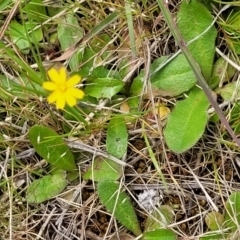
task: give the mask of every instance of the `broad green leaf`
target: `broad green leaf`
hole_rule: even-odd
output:
[[[9,7],[9,4],[13,1],[11,0],[2,0],[0,3],[0,11],[3,11],[8,5]],[[11,6],[10,7],[11,9]]]
[[[144,232],[142,237],[141,240],[175,240],[177,239],[176,235],[172,230],[164,229],[157,229],[157,230],[146,232]]]
[[[80,75],[84,78],[88,76],[91,71],[93,67],[94,57],[95,54],[92,49],[88,48],[85,48],[79,55],[79,61],[81,62],[82,66],[79,70],[78,73]]]
[[[206,224],[210,230],[218,230],[222,229],[222,228],[224,221],[224,217],[221,213],[217,212],[210,212],[206,215],[205,220]]]
[[[139,113],[138,109],[139,101],[139,97],[131,97],[133,98],[129,98],[127,102],[130,108],[134,111],[135,109],[135,114],[138,114]]]
[[[143,81],[139,78],[140,74],[142,77],[144,73],[142,73],[140,72],[139,76],[133,80],[133,82],[131,86],[130,91],[131,96],[135,96],[133,97],[140,95],[143,89]]]
[[[56,132],[49,128],[44,126],[39,126],[37,125],[32,127],[29,131],[28,136],[31,143],[38,154],[42,157],[48,162],[57,168],[69,171],[73,171],[77,168],[76,167],[72,153],[69,148],[63,140],[61,136],[59,136]]]
[[[122,79],[119,74],[118,71],[114,70],[110,70],[103,66],[100,66],[93,68],[87,79],[88,80],[86,81],[91,83],[92,80],[98,78],[112,78],[121,80]]]
[[[154,90],[155,94],[165,96],[176,96],[191,89],[195,85],[196,81],[195,76],[192,71],[184,55],[180,54],[174,58],[171,62],[163,66],[167,60],[166,56],[161,57],[153,61],[150,67],[151,82]],[[130,91],[132,95],[136,96],[136,94],[140,94],[142,92],[143,82],[145,75],[145,71],[141,70],[140,74],[135,78],[131,87]]]
[[[174,216],[174,212],[172,208],[168,205],[161,205],[158,209],[154,210],[151,215],[149,215],[145,224],[145,232],[152,231],[154,230],[163,228],[172,223]]]
[[[106,34],[100,34],[88,42],[88,45],[89,47],[83,49],[82,55],[81,56],[82,68],[86,68],[89,70],[93,68],[97,68],[96,64],[97,66],[98,62],[100,66],[97,67],[102,67],[100,63],[104,60],[102,58],[106,57],[109,53],[108,49],[99,55],[98,53],[105,47],[106,47],[111,40],[109,36]],[[85,73],[86,75],[86,70],[84,70]],[[101,75],[99,76],[96,77],[101,77]],[[106,69],[102,71],[104,71],[107,69],[105,68]],[[107,70],[108,72],[110,71],[108,70]],[[104,77],[106,76],[105,74]]]
[[[72,12],[62,17],[61,24],[58,25],[58,36],[62,49],[63,50],[64,50],[73,45],[80,40],[83,36],[83,30],[79,25],[78,21]]]
[[[212,78],[217,77],[218,81],[213,85],[211,82],[210,85],[212,87],[216,87],[221,80],[222,83],[229,82],[230,80],[234,75],[237,71],[236,69],[229,64],[228,64],[226,60],[221,57],[217,59],[213,66],[212,73]]]
[[[30,20],[30,19],[35,21],[39,23],[40,22],[42,22],[48,19],[48,16],[46,11],[46,7],[43,5],[42,0],[31,0],[23,7],[23,11],[26,15],[27,13],[27,19]]]
[[[104,33],[105,34],[100,34],[95,37],[95,39],[94,37],[90,43],[90,47],[95,54],[100,52],[107,45],[110,47],[114,45],[109,45],[110,40],[111,42],[111,37],[108,36],[110,35],[108,35]],[[105,58],[105,56],[106,58],[108,54],[109,55],[111,49],[107,49],[109,50],[105,50],[101,55],[101,57]]]
[[[208,28],[212,24],[213,18],[211,14],[207,8],[196,0],[189,1],[185,0],[181,3],[179,11],[177,15],[178,20],[177,21],[179,29],[185,41],[188,42],[198,36]],[[204,76],[207,81],[210,79],[212,70],[213,61],[215,53],[215,41],[217,34],[216,28],[213,25],[209,30],[195,41],[188,46],[189,49],[194,58],[200,66],[202,72]]]
[[[53,175],[44,176],[43,178],[36,180],[28,187],[26,195],[26,198],[29,203],[40,203],[50,199],[54,197],[60,193],[64,190],[68,183],[66,179],[66,174],[63,170],[61,173],[57,173]]]
[[[55,1],[53,5],[53,3],[48,5],[47,10],[49,18],[50,17],[54,17],[61,12],[62,12],[64,4],[63,2],[59,2]]]
[[[233,82],[232,82],[228,84],[227,84],[221,88],[218,88],[214,91],[219,94],[220,94],[222,98],[226,101],[231,100],[234,95],[235,99],[236,99],[240,97],[240,84],[239,84],[235,81]]]
[[[152,75],[151,78],[152,86],[158,91],[159,95],[166,96],[176,96],[191,89],[195,84],[196,83],[196,79],[194,74],[191,69],[184,55],[180,54],[165,66],[159,71]]]
[[[111,180],[103,180],[98,183],[97,191],[98,193],[99,198],[101,202],[106,208],[110,213],[113,213],[113,216],[125,227],[137,236],[141,234],[141,230],[133,207],[127,194],[120,189],[121,187],[120,187],[119,183],[115,182]]]
[[[99,157],[95,159],[93,163],[89,168],[87,172],[83,175],[83,179],[85,180],[89,180],[90,179],[94,181],[100,181],[104,179],[108,179],[115,180],[119,179],[122,174],[122,166],[119,164],[111,160],[107,159],[103,159],[100,157]]]
[[[240,222],[240,192],[233,192],[229,197],[226,204],[226,209],[227,209],[225,217],[226,226],[232,229],[230,230],[233,232],[234,232],[239,228]]]
[[[94,79],[99,78],[111,77],[112,79],[112,77],[115,78],[111,75],[111,71],[110,71],[106,68],[103,66],[97,66],[99,67],[95,67],[91,72],[89,75],[88,79],[86,80],[89,82],[90,82]]]
[[[122,158],[125,153],[126,153],[127,149],[128,139],[128,135],[127,131],[126,124],[123,118],[115,118],[111,119],[108,125],[107,136],[106,142],[106,146],[107,152],[111,154],[117,158]]]
[[[177,102],[175,108],[172,113],[169,114],[168,120],[166,128],[164,132],[165,139],[168,146],[171,150],[175,152],[180,153],[185,151],[191,147],[197,142],[204,132],[207,121],[207,113],[206,111],[209,105],[208,100],[203,91],[196,87],[191,91],[191,92],[187,99]]]
[[[142,69],[139,74],[135,79],[134,77],[133,83],[131,85],[130,92],[131,96],[137,97],[136,96],[141,94],[143,89],[145,75],[145,71]],[[162,64],[167,60],[167,57],[165,56],[163,56],[159,58],[153,61],[153,62],[150,66],[150,75],[152,75],[154,71],[156,71],[161,65]]]
[[[110,37],[106,34],[100,34],[87,43],[89,47],[84,48],[80,55],[79,54],[81,64],[81,68],[79,69],[79,73],[82,77],[86,77],[89,75],[91,76],[89,77],[98,78],[110,77],[117,78],[114,76],[112,76],[111,71],[103,66],[102,62],[105,61],[107,57],[111,57],[112,53],[108,53],[112,50],[109,51],[109,46],[111,49],[111,45],[109,45],[109,41],[111,41]],[[105,51],[100,54],[97,54],[107,45],[108,45],[108,47]],[[117,71],[116,70],[112,71],[112,72],[116,73]],[[87,82],[88,80],[90,78],[87,78]]]
[[[216,232],[212,232],[211,234],[211,232],[207,232],[206,235],[207,236],[200,237],[199,240],[215,240],[213,239],[217,240],[221,240],[232,239],[227,237],[229,237],[226,233],[225,235],[223,234],[216,234]]]
[[[96,98],[110,98],[112,97],[120,91],[124,85],[124,83],[120,80],[109,78],[99,78],[92,80],[90,84],[86,86],[85,90],[86,94]]]
[[[24,25],[25,23],[25,27],[22,25],[15,20],[12,20],[10,24],[10,35],[13,41],[23,53],[27,53],[29,52],[30,42],[29,43],[28,37],[32,43],[36,43],[40,42],[43,38],[43,34],[41,28],[39,28],[35,30],[32,32],[31,30],[38,25],[36,24],[38,23],[29,22],[25,22]],[[25,31],[29,31],[29,33],[28,33]],[[26,30],[25,30],[25,29],[26,26]]]
[[[62,21],[58,25],[58,30],[57,28],[58,36],[62,50],[64,50],[71,46],[72,46],[77,42],[83,37],[83,31],[81,27],[79,25],[78,20],[74,17],[73,13],[66,14],[68,15],[62,17]],[[77,69],[80,63],[79,58],[79,53],[77,52],[73,54],[69,63],[71,70],[74,71]]]

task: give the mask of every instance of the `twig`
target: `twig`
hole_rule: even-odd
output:
[[[232,103],[236,102],[240,100],[240,97],[234,100],[230,100],[222,102],[224,103],[219,104],[219,108],[221,108],[221,109],[227,106]],[[212,112],[215,112],[215,109],[214,108],[210,108],[209,110],[208,108],[208,112],[207,110],[208,114],[214,113]]]
[[[52,217],[54,213],[57,208],[55,206],[50,213],[47,218],[44,222],[39,231],[37,237],[36,235],[36,240],[40,239],[42,235],[44,230],[49,223],[49,222]]]
[[[197,183],[198,184],[205,195],[207,199],[212,206],[215,211],[218,212],[219,210],[215,203],[214,203],[209,195],[202,184],[201,181],[200,182],[198,178],[195,174],[192,169],[187,162],[183,159],[181,160],[184,162],[192,176],[193,176]]]
[[[17,10],[18,6],[19,5],[21,1],[19,0],[17,1],[16,1],[9,14],[6,20],[5,20],[3,25],[0,31],[0,41],[3,37],[5,32],[6,31],[11,20]]]
[[[93,154],[97,155],[102,156],[111,160],[123,166],[127,166],[132,168],[133,166],[130,165],[109,154],[104,152],[100,150],[83,143],[79,141],[76,141],[76,139],[74,139],[68,138],[70,139],[65,139],[65,140],[70,148],[78,149],[81,150],[92,153]]]
[[[240,71],[240,66],[235,63],[225,55],[224,56],[224,52],[223,54],[217,47],[215,48],[217,53],[225,60],[232,66],[239,71]]]

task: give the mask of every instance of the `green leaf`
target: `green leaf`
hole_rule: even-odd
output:
[[[87,79],[87,82],[91,83],[92,79],[101,78],[111,78],[121,80],[121,78],[118,72],[119,71],[114,70],[110,70],[103,66],[99,66],[94,68],[93,68]]]
[[[26,198],[29,203],[40,203],[50,199],[54,197],[60,193],[64,190],[68,183],[66,179],[66,174],[63,170],[61,173],[57,173],[53,175],[49,175],[42,178],[34,181],[27,189]]]
[[[137,78],[134,79],[132,84],[131,85],[130,92],[131,96],[135,96],[133,97],[140,95],[143,89],[143,82],[139,77],[141,74],[143,77],[143,73],[140,72],[140,73]]]
[[[194,74],[191,69],[184,55],[180,54],[165,66],[159,71],[152,75],[151,80],[153,87],[157,89],[158,93],[162,96],[176,96],[191,89],[195,84],[196,83],[196,79]]]
[[[196,83],[196,79],[184,55],[180,54],[164,67],[153,75],[151,78],[152,85],[153,85],[160,95],[167,96],[176,96],[191,89]],[[201,4],[195,0],[191,0],[188,4],[186,0],[182,2],[178,15],[178,25],[179,29],[185,40],[187,42],[198,36],[205,30],[210,26],[213,20],[211,15],[209,11]],[[212,67],[215,50],[215,40],[217,33],[216,29],[213,27],[203,35],[197,40],[192,43],[188,46],[193,56],[200,66],[202,70],[203,74],[208,81],[211,76]]]
[[[108,43],[111,41],[110,37],[106,34],[101,34],[99,35],[98,35],[90,41],[89,40],[88,45],[89,47],[83,49],[83,50],[79,56],[80,58],[81,65],[81,69],[79,69],[79,73],[82,77],[86,77],[90,74],[90,76],[94,78],[99,78],[110,77],[117,78],[112,73],[116,74],[117,72],[116,70],[112,71],[104,67],[101,63],[111,56],[113,51],[108,49],[111,45]],[[109,46],[108,47],[105,51],[100,54],[98,54],[105,46]],[[87,82],[88,80],[90,78],[87,78]]]
[[[113,213],[114,217],[125,227],[132,232],[137,236],[141,234],[141,230],[133,207],[127,194],[121,190],[120,187],[119,183],[117,183],[111,180],[103,180],[98,183],[98,187],[97,190],[99,198],[101,202],[106,208],[110,213]],[[119,194],[119,189],[120,189],[120,193]]]
[[[147,232],[144,232],[142,237],[141,240],[176,240],[177,238],[175,234],[172,230],[164,229],[160,229],[156,230]]]
[[[211,234],[211,232],[207,232],[206,235],[207,236],[200,237],[199,240],[214,240],[214,239],[218,240],[222,240],[231,239],[230,237],[229,239],[227,234],[216,234],[216,232],[212,232]]]
[[[68,14],[65,16],[63,16],[63,18],[60,24],[58,24],[58,30],[57,28],[58,36],[62,50],[64,50],[71,46],[72,46],[81,39],[82,39],[83,35],[83,31],[81,27],[79,25],[78,20],[74,17],[73,12],[72,14]],[[80,63],[78,55],[80,54],[77,52],[73,54],[69,63],[71,70],[74,71],[77,69]]]
[[[173,151],[180,153],[185,151],[191,147],[197,142],[204,132],[207,121],[207,113],[206,111],[209,105],[208,100],[203,91],[196,87],[191,91],[191,92],[188,98],[184,100],[177,102],[176,106],[172,113],[169,114],[167,125],[165,131],[164,129],[164,134],[166,142],[169,148]]]
[[[37,24],[38,23],[28,22],[23,23],[25,24],[25,27],[23,25],[19,24],[16,20],[12,20],[10,24],[10,36],[11,36],[13,41],[23,53],[28,53],[29,51],[30,44],[29,39],[30,39],[31,42],[34,43],[40,42],[43,38],[43,34],[41,28],[39,28],[35,30],[32,32],[31,31]],[[29,33],[26,33],[26,31],[29,31]],[[26,26],[26,30],[25,28]]]
[[[98,78],[96,79],[92,80],[90,84],[86,86],[85,90],[86,94],[96,98],[110,98],[116,94],[121,90],[124,85],[124,83],[120,80],[109,78]]]
[[[83,179],[86,180],[100,181],[104,179],[108,179],[115,180],[119,179],[122,174],[123,170],[121,165],[111,160],[107,159],[103,159],[100,157],[96,159],[95,159],[93,163],[89,168],[87,172],[83,175]]]
[[[222,83],[227,82],[229,82],[232,77],[234,76],[237,71],[234,67],[227,63],[227,61],[223,58],[221,57],[217,59],[213,66],[212,73],[212,78],[217,78],[218,80],[217,82],[213,84],[212,83],[208,84],[212,87],[216,87],[219,83],[221,81]]]
[[[222,228],[224,221],[224,217],[221,213],[217,212],[210,212],[206,215],[205,220],[206,224],[210,230],[218,230]]]
[[[239,228],[240,222],[240,192],[235,192],[230,195],[226,204],[226,209],[227,209],[225,217],[226,226],[229,228],[231,228],[231,231],[234,232]]]
[[[10,3],[11,5],[12,0],[2,0],[0,3],[0,9],[1,13],[7,6],[9,6]]]
[[[62,17],[61,24],[58,24],[58,36],[62,49],[63,50],[64,50],[73,45],[80,40],[83,36],[83,30],[79,25],[78,21],[74,16],[73,14],[68,14]]]
[[[84,78],[88,76],[91,71],[91,70],[93,67],[94,58],[94,54],[93,50],[89,48],[86,48],[80,53],[79,58],[80,63],[81,61],[82,67],[79,69],[78,74],[80,75]]]
[[[145,70],[142,69],[136,78],[134,78],[133,82],[130,89],[131,96],[135,96],[141,94],[142,92],[143,87],[144,83],[145,74]],[[156,71],[161,64],[163,64],[167,59],[167,57],[165,56],[163,56],[159,58],[153,61],[153,62],[150,66],[150,75],[152,75],[154,71]]]
[[[28,135],[31,143],[38,154],[42,157],[48,162],[57,168],[69,171],[73,171],[77,168],[76,167],[72,153],[67,145],[66,145],[61,136],[59,136],[56,132],[51,129],[44,126],[39,126],[37,125],[32,127],[29,131]]]
[[[46,12],[46,7],[43,5],[42,0],[31,0],[24,6],[23,11],[27,16],[28,20],[33,20],[37,22],[43,22],[43,21],[48,19],[48,16]]]
[[[178,20],[177,21],[179,29],[185,41],[188,42],[198,36],[208,28],[212,24],[213,18],[211,14],[207,8],[196,0],[187,1],[185,0],[181,3],[179,11],[177,15]],[[207,81],[210,79],[212,70],[213,61],[215,53],[215,41],[217,34],[216,28],[213,25],[208,31],[195,41],[188,46],[189,49],[196,62],[200,65],[202,73]]]
[[[111,154],[117,158],[122,158],[124,154],[125,154],[127,150],[128,140],[128,135],[127,131],[126,124],[123,118],[115,118],[111,119],[108,125],[107,136],[106,142],[106,146],[107,152]]]
[[[39,96],[44,96],[46,92],[43,89],[40,85],[34,82],[30,81],[23,75],[20,76],[21,80],[19,83],[15,82],[15,79],[10,79],[6,76],[4,75],[0,75],[0,80],[1,78],[0,85],[0,89],[1,97],[5,99],[12,99],[16,97],[26,100],[28,96],[30,97],[33,95],[31,94],[36,94]]]
[[[90,43],[90,47],[95,54],[101,52],[103,48],[107,46],[107,45],[110,46],[109,43],[111,41],[111,37],[105,33],[104,34],[100,34],[95,37],[94,37]],[[110,49],[105,51],[101,54],[101,57],[105,58],[106,57],[109,55],[110,51]]]
[[[149,215],[145,224],[145,232],[152,231],[154,230],[163,228],[172,223],[174,216],[174,212],[172,208],[168,205],[161,205],[158,209],[154,210],[151,215]]]
[[[239,98],[240,96],[240,84],[237,84],[239,83],[235,81],[233,82],[232,82],[223,86],[222,88],[218,88],[214,91],[219,94],[220,94],[222,98],[226,101],[231,100],[233,96],[235,97],[235,99]],[[233,94],[237,94],[235,95]]]

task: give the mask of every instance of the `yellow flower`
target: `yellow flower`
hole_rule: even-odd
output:
[[[79,75],[75,75],[67,79],[67,76],[66,69],[62,66],[58,72],[55,68],[51,68],[47,73],[51,81],[48,81],[43,83],[43,87],[47,90],[52,92],[47,99],[50,104],[56,102],[56,106],[58,109],[62,109],[65,107],[66,103],[70,106],[72,107],[76,105],[77,101],[77,99],[80,99],[84,97],[84,92],[81,90],[75,87],[73,87],[81,81],[81,77]]]

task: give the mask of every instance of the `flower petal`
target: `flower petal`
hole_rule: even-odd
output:
[[[66,83],[67,79],[67,73],[65,68],[63,67],[62,66],[59,70],[60,79],[62,80],[62,83]]]
[[[71,107],[75,106],[77,103],[76,98],[75,98],[72,96],[68,96],[66,99],[67,104]]]
[[[51,68],[50,71],[49,69],[47,73],[51,81],[57,84],[64,84],[66,81],[66,72],[65,68],[61,67],[63,68],[60,68],[59,73],[55,68]]]
[[[61,97],[57,99],[56,103],[56,107],[59,109],[64,109],[65,105],[66,105],[66,101],[64,96],[61,96]]]
[[[66,84],[68,88],[69,87],[72,87],[79,83],[81,81],[81,77],[80,76],[76,74],[76,75],[73,76],[69,78],[69,79]]]
[[[72,95],[71,91],[69,91],[71,88],[67,90],[65,94],[65,98],[68,105],[72,107],[73,106],[75,106],[77,102],[75,97]]]
[[[51,69],[47,71],[47,73],[51,81],[57,83],[55,84],[59,84],[59,80],[60,78],[59,74],[55,68],[51,68]]]
[[[44,82],[43,84],[43,88],[49,91],[53,91],[57,89],[58,87],[56,83],[52,82],[47,81],[49,82]]]
[[[68,96],[70,95],[78,99],[82,99],[84,96],[85,95],[83,91],[79,89],[75,88],[71,87],[73,88],[69,88],[66,93]]]
[[[50,104],[56,101],[58,100],[56,99],[62,98],[62,95],[60,91],[54,91],[53,93],[49,95],[47,99]]]

